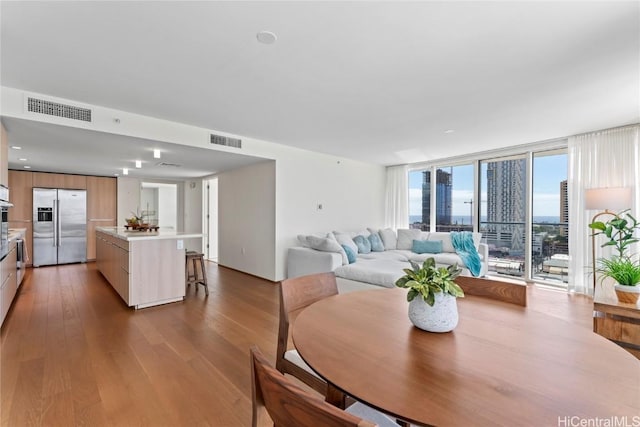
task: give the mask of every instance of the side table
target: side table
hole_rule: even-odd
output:
[[[600,335],[616,343],[632,354],[640,360],[640,302],[634,304],[619,302],[616,296],[613,286],[611,282],[604,281],[597,284],[594,297],[593,330]]]

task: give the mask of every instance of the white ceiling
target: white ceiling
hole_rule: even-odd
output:
[[[589,1],[521,2],[114,2],[1,2],[1,69],[2,85],[322,152],[386,165],[440,158],[571,135],[640,121],[640,2]],[[62,147],[68,129],[58,132],[49,127],[9,121],[7,128],[44,150]],[[116,159],[118,154],[145,141],[128,141],[109,135],[122,144],[118,149],[83,158],[88,167]],[[273,31],[279,38],[273,45],[258,44],[255,34],[261,30]],[[88,140],[108,138],[83,132],[83,144],[68,142],[76,154],[83,153]],[[61,167],[69,167],[62,158],[54,160]]]

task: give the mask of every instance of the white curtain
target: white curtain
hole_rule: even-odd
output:
[[[568,141],[569,159],[568,184],[569,214],[570,279],[568,287],[570,291],[591,295],[593,291],[593,284],[591,252],[591,233],[588,225],[597,211],[585,210],[585,189],[608,187],[632,187],[632,197],[631,212],[637,219],[640,212],[640,159],[639,124],[570,137]],[[606,255],[596,242],[596,259]]]
[[[408,166],[405,165],[387,167],[386,174],[385,205],[385,226],[396,230],[399,228],[408,228],[409,224],[409,209],[408,186]]]

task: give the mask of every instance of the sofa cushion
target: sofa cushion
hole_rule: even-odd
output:
[[[442,241],[442,252],[451,252],[455,253],[455,250],[451,241],[450,233],[446,232],[431,232],[428,237],[428,240],[435,241],[439,240]]]
[[[397,234],[398,238],[397,239],[397,249],[404,250],[411,250],[413,245],[413,240],[425,240],[421,238],[421,230],[417,229],[398,229]]]
[[[368,237],[371,247],[371,251],[374,252],[382,252],[386,249],[385,248],[381,239],[378,233],[376,232],[372,232]]]
[[[376,260],[394,260],[408,262],[411,253],[410,251],[406,251],[409,255],[405,254],[404,251],[392,250],[393,251],[376,252],[372,252],[368,254],[357,254],[358,259],[367,260],[365,259]]]
[[[464,269],[466,267],[459,256],[456,253],[444,252],[437,254],[430,253],[418,254],[413,254],[409,259],[415,262],[422,263],[428,258],[434,258],[437,264],[447,265],[451,265],[456,264]]]
[[[350,247],[346,245],[341,245],[347,256],[348,262],[350,264],[354,263],[357,259],[356,252]]]
[[[388,228],[379,230],[379,234],[381,238],[385,248],[385,250],[392,250],[397,249],[397,237],[396,233],[393,229]]]
[[[443,245],[441,240],[413,240],[412,251],[417,254],[422,254],[426,253],[437,254],[442,252]]]
[[[358,249],[358,253],[366,254],[371,252],[371,244],[368,238],[364,236],[360,235],[353,237],[353,240],[355,243]]]
[[[369,283],[390,288],[395,287],[395,281],[405,274],[403,269],[410,268],[410,264],[406,262],[391,260],[359,260],[356,263],[339,267],[334,271],[336,276],[346,279]]]
[[[328,252],[334,252],[338,253],[342,256],[344,265],[349,263],[346,253],[337,241],[333,235],[333,233],[330,233],[324,238],[311,235],[306,237],[307,242],[310,248],[321,251]]]
[[[339,232],[333,232],[336,239],[340,245],[342,245],[350,247],[354,253],[358,253],[358,249],[356,245],[353,240],[353,236],[349,233]]]

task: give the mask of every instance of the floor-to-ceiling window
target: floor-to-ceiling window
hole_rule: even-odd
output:
[[[432,187],[435,192],[435,223],[436,231],[473,231],[474,203],[474,168],[473,163],[466,164],[411,171],[409,181],[413,186],[410,190],[411,205],[410,210],[410,223],[412,228],[418,228],[429,231],[431,219],[431,199]],[[432,175],[436,180],[432,183]]]
[[[450,166],[436,164],[410,171],[410,223],[412,228],[441,231],[478,230],[483,234],[482,241],[489,246],[489,274],[509,275],[556,285],[563,285],[567,280],[568,249],[567,168],[567,157],[565,143],[560,141],[551,149],[546,145],[519,152],[512,150],[503,157],[482,158],[482,153],[467,162]]]
[[[532,276],[536,281],[568,282],[568,265],[569,261],[568,232],[567,163],[567,156],[566,151],[554,151],[533,153],[532,215],[532,236],[531,240],[532,268]]]

